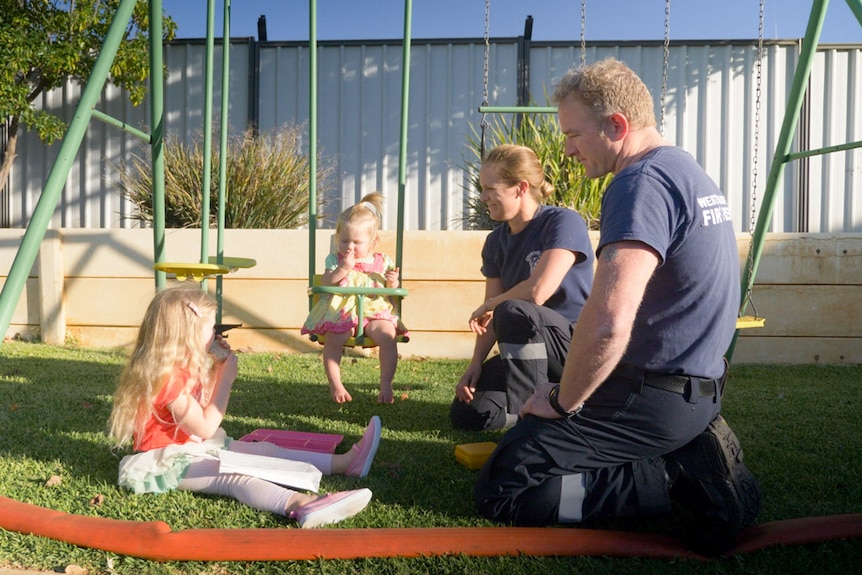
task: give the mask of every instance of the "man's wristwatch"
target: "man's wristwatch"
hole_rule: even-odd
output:
[[[564,418],[570,418],[579,414],[584,406],[583,402],[572,411],[567,411],[560,405],[558,399],[560,385],[554,385],[551,389],[548,395],[548,400],[551,407]]]

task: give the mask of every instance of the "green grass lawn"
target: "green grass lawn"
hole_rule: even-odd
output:
[[[368,486],[375,496],[368,510],[332,528],[492,526],[477,515],[470,498],[475,473],[455,462],[454,447],[460,443],[497,440],[498,432],[470,433],[450,429],[447,409],[465,360],[402,359],[396,377],[396,404],[377,405],[377,360],[344,358],[344,379],[355,401],[338,406],[330,401],[319,355],[241,354],[239,375],[223,427],[235,438],[263,427],[344,434],[340,452],[358,440],[371,414],[380,415],[383,425],[381,446],[369,478],[324,477],[320,488],[327,491]],[[133,494],[115,487],[118,459],[123,453],[112,452],[105,432],[113,389],[125,357],[123,352],[9,342],[0,345],[0,496],[70,513],[107,518],[166,522],[175,531],[196,528],[297,528],[292,521],[252,510],[232,500],[178,492],[158,496]],[[762,484],[765,499],[759,522],[805,517],[862,512],[862,367],[734,366],[731,371],[723,413],[742,441],[748,466]],[[849,573],[858,571],[862,558],[862,539],[774,548],[711,561],[568,557],[445,557],[265,562],[155,562],[0,530],[0,565],[48,568],[77,564],[92,574],[287,574],[304,573],[565,574],[800,573]],[[670,518],[591,527],[678,533],[679,520]],[[90,503],[98,494],[104,498],[99,506]]]

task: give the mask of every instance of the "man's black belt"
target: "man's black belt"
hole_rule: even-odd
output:
[[[643,385],[676,393],[685,396],[687,400],[695,395],[695,386],[698,390],[696,394],[700,397],[715,397],[717,387],[715,379],[707,379],[696,377],[677,375],[671,375],[648,372],[644,372]]]
[[[646,371],[629,364],[620,364],[613,375],[631,380],[638,381],[643,385],[683,395],[687,401],[694,403],[698,397],[714,397],[721,392],[721,384],[717,380],[684,375],[665,374]]]

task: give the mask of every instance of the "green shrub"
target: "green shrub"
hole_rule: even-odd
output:
[[[229,139],[227,149],[225,197],[225,228],[286,229],[297,228],[308,224],[309,183],[309,161],[301,127],[288,125],[270,132],[255,134],[249,129],[241,135]],[[167,138],[164,147],[165,171],[165,225],[169,228],[201,227],[201,196],[204,153],[202,138],[198,137],[188,145]],[[131,217],[137,220],[151,222],[153,218],[151,162],[148,149],[145,156],[133,156],[128,163],[119,167],[121,192],[136,206],[136,213]],[[209,225],[215,227],[218,219],[219,151],[216,146],[211,155],[210,210]],[[317,176],[317,197],[322,198],[334,171],[332,167],[319,159]]]
[[[602,195],[610,179],[610,175],[595,179],[585,178],[583,166],[578,162],[565,156],[565,139],[560,130],[554,115],[545,113],[515,114],[499,114],[486,125],[484,149],[489,150],[503,143],[520,144],[532,148],[544,165],[546,179],[555,186],[554,194],[545,200],[546,204],[571,208],[582,215],[590,229],[598,229]],[[492,229],[496,224],[489,216],[487,207],[480,199],[479,171],[482,157],[482,136],[474,126],[467,143],[468,156],[463,167],[469,175],[469,182],[465,187],[467,194],[466,209],[461,221],[464,228],[473,230]]]

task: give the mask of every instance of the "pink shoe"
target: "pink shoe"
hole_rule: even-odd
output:
[[[367,476],[379,446],[381,431],[381,422],[379,417],[375,415],[371,419],[361,439],[354,447],[358,452],[346,471],[344,475],[363,478]]]
[[[338,492],[321,497],[291,512],[290,517],[297,520],[301,528],[308,529],[339,522],[355,515],[364,509],[371,500],[372,492],[366,488],[356,490]]]

